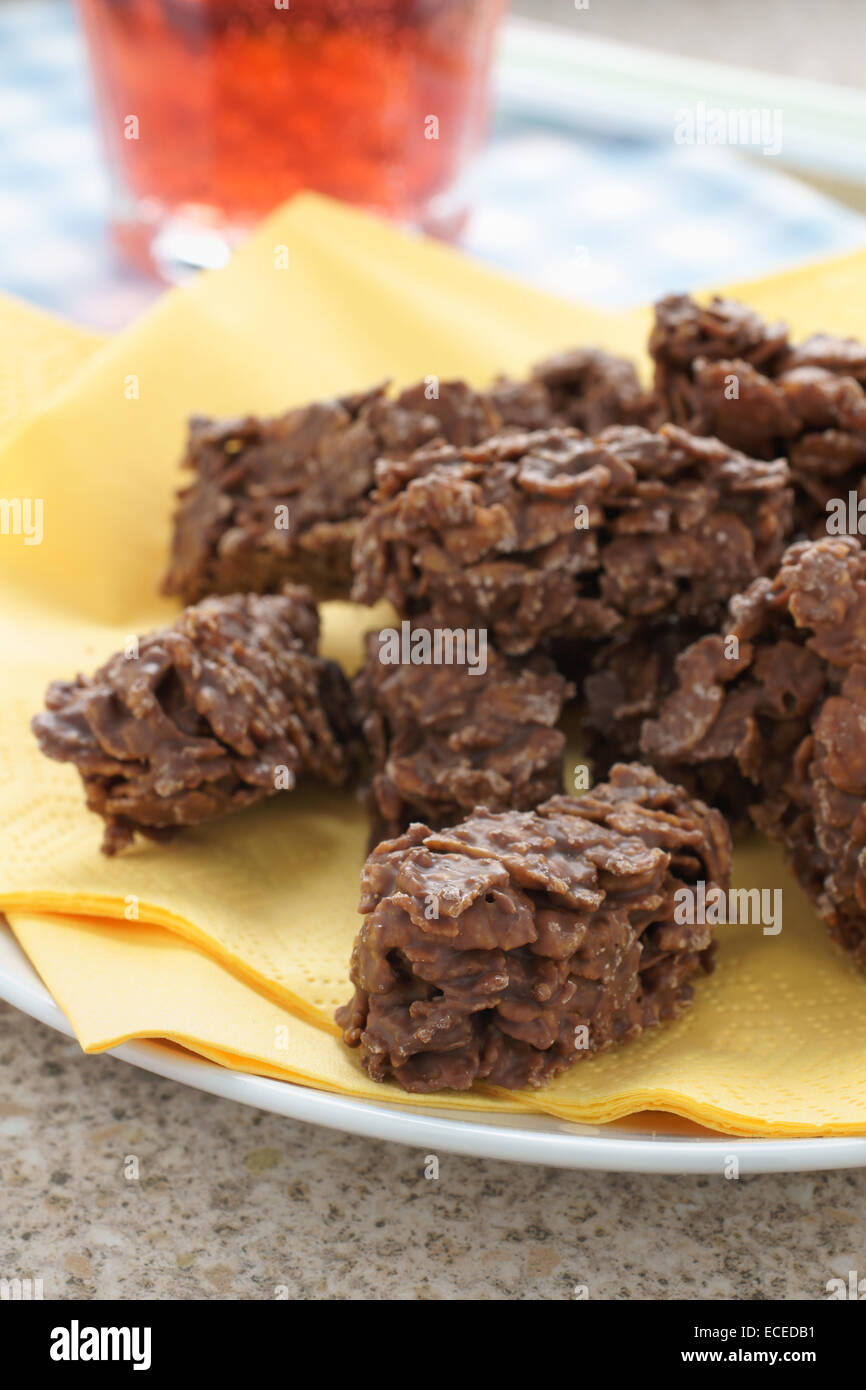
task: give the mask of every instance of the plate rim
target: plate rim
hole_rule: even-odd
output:
[[[740,1175],[793,1171],[815,1171],[866,1166],[866,1137],[763,1139],[726,1136],[711,1140],[695,1136],[643,1137],[614,1133],[582,1132],[582,1127],[550,1117],[516,1117],[513,1124],[471,1118],[472,1112],[437,1114],[355,1098],[250,1073],[232,1071],[191,1052],[175,1052],[157,1041],[137,1040],[106,1050],[105,1054],[183,1085],[289,1118],[343,1132],[432,1151],[568,1169],[661,1174],[721,1174],[733,1156],[738,1160]],[[74,1040],[71,1024],[36,972],[5,922],[0,930],[0,997],[13,1007]],[[527,1118],[535,1120],[535,1128],[520,1123]]]

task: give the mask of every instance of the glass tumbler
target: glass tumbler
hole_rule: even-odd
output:
[[[443,236],[457,234],[465,209],[459,181],[486,132],[493,44],[505,0],[77,0],[86,35],[101,128],[110,171],[113,233],[129,257],[176,280],[187,267],[222,265],[235,242],[272,208],[299,190],[315,190]]]

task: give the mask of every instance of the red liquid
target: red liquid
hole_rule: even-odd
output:
[[[102,124],[118,195],[132,220],[157,222],[164,214],[194,209],[200,220],[247,227],[296,191],[309,188],[404,219],[422,221],[431,199],[452,184],[483,135],[493,32],[505,0],[289,0],[290,9],[275,8],[274,0],[79,0],[89,42]],[[138,120],[138,139],[124,137],[130,115]],[[438,121],[438,138],[429,138],[432,116]]]

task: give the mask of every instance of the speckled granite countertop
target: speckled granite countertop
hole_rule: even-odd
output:
[[[0,1002],[0,1277],[42,1278],[45,1299],[273,1299],[278,1285],[305,1299],[573,1299],[576,1285],[586,1285],[590,1297],[609,1299],[788,1299],[825,1297],[826,1280],[866,1263],[866,1171],[750,1177],[733,1182],[713,1177],[650,1177],[557,1171],[442,1154],[439,1181],[425,1180],[421,1152],[304,1125],[186,1089],[107,1057],[84,1057],[76,1044]],[[138,1181],[123,1175],[127,1155],[138,1158]]]

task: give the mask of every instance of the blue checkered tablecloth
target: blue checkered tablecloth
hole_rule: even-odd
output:
[[[468,253],[558,293],[611,309],[649,300],[671,289],[743,278],[866,243],[866,220],[785,175],[768,159],[745,160],[729,149],[686,149],[669,142],[613,139],[540,119],[529,123],[509,111],[506,91],[496,118],[492,141],[472,173],[473,216],[462,243]],[[108,186],[101,160],[81,36],[69,0],[15,0],[0,6],[0,288],[81,322],[104,328],[120,327],[156,297],[160,287],[122,266],[107,237]]]

